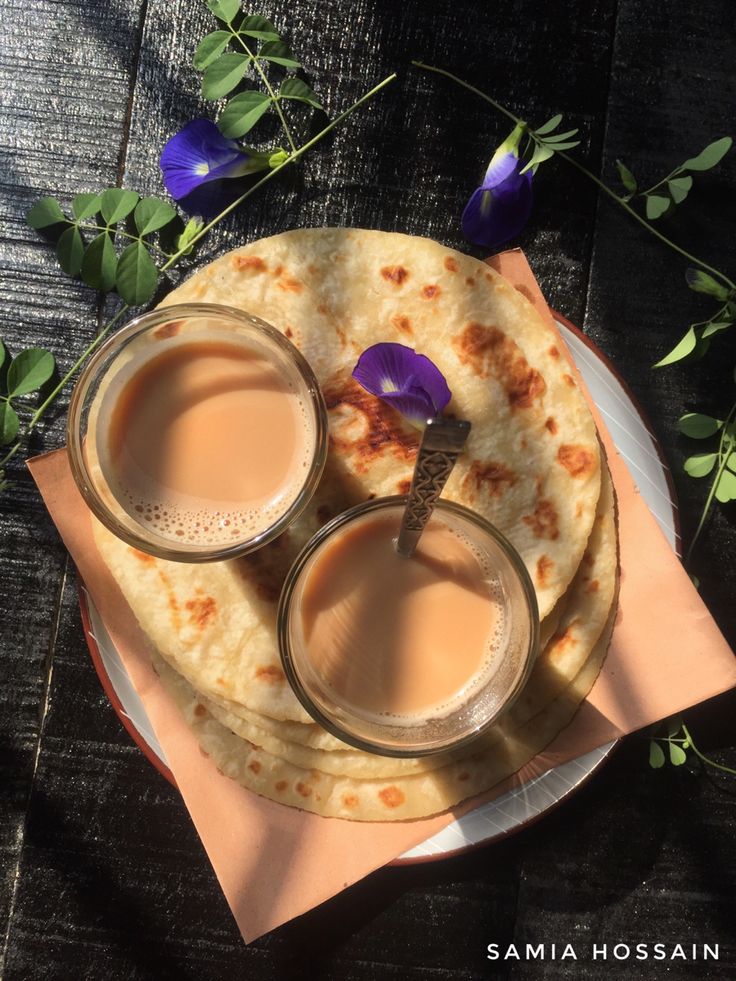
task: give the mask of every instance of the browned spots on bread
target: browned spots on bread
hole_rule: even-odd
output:
[[[466,771],[462,771],[457,777],[458,781],[463,781],[463,782],[469,779],[470,774]]]
[[[575,510],[575,514],[576,518],[580,518],[583,513],[583,502],[578,500]]]
[[[344,806],[350,809],[355,808],[359,802],[358,797],[354,794],[344,794],[342,798],[342,802]]]
[[[410,491],[412,482],[411,478],[404,478],[397,483],[397,493],[401,495],[407,495]]]
[[[560,352],[556,345],[552,345],[548,350],[549,355],[557,360],[560,356]]]
[[[256,678],[267,683],[276,683],[285,681],[285,676],[281,668],[275,665],[266,665],[257,668],[255,674]]]
[[[543,538],[551,540],[555,540],[559,537],[558,514],[552,502],[544,498],[539,500],[533,513],[523,517],[523,522],[530,527],[537,538]]]
[[[503,464],[493,461],[483,462],[475,460],[472,464],[463,481],[463,487],[467,492],[473,484],[478,492],[484,488],[493,498],[502,495],[507,489],[515,484],[517,475]]]
[[[413,335],[413,330],[410,318],[408,316],[398,314],[391,317],[391,323],[401,332],[411,336]]]
[[[287,788],[288,784],[286,780],[277,780],[274,786],[276,791],[281,792]]]
[[[319,782],[322,778],[321,772],[313,768],[310,772],[311,777],[314,782]]]
[[[424,298],[430,300],[436,298],[441,292],[441,288],[435,284],[428,284],[422,287],[421,294]]]
[[[547,419],[545,423],[545,427],[552,435],[556,435],[558,431],[558,426],[554,418],[550,416]]]
[[[287,338],[290,339],[293,337],[293,332],[290,326],[286,326],[284,333]]]
[[[536,581],[538,586],[545,587],[548,583],[548,575],[554,567],[554,561],[548,556],[543,554],[538,558],[536,569]]]
[[[494,278],[493,275],[489,272],[487,272],[483,275],[485,275],[485,279],[490,282],[494,282]]]
[[[401,286],[409,276],[409,273],[407,269],[401,265],[394,266],[386,266],[380,269],[381,277],[397,286]]]
[[[261,257],[252,255],[240,256],[235,255],[232,259],[232,265],[238,271],[243,271],[248,270],[254,273],[260,273],[266,271],[267,267],[266,263]]]
[[[321,314],[326,316],[329,312],[329,307],[325,304],[321,304],[317,307],[317,311]]]
[[[590,567],[594,564],[594,557],[590,553],[586,551],[583,556],[583,561],[586,565]]]
[[[283,264],[278,264],[273,271],[273,275],[278,278],[282,275],[283,271]]]
[[[312,789],[309,785],[299,781],[296,785],[296,790],[301,796],[305,798],[309,797],[312,793]]]
[[[475,277],[471,276],[467,276],[465,280],[466,285],[471,287],[476,285],[476,281]]]
[[[558,633],[553,637],[551,651],[551,656],[553,660],[561,655],[572,645],[576,642],[574,629],[579,620],[575,619],[562,631]]]
[[[287,292],[300,293],[303,289],[303,284],[297,279],[285,275],[280,277],[277,286],[283,291]]]
[[[154,331],[154,336],[158,339],[165,339],[174,337],[179,333],[183,324],[183,320],[175,320],[164,323]]]
[[[443,264],[446,270],[453,273],[457,272],[458,268],[457,262],[453,257],[448,255],[444,259]]]
[[[204,629],[207,625],[210,619],[216,614],[217,608],[217,604],[214,598],[210,596],[205,596],[194,598],[186,601],[184,605],[189,614],[189,622],[200,629]]]
[[[345,372],[328,380],[323,389],[326,404],[331,413],[331,442],[336,451],[352,458],[355,469],[359,472],[366,472],[371,462],[385,451],[389,451],[400,460],[413,462],[418,447],[419,437],[416,431],[403,421],[399,413],[381,400],[369,394]]]
[[[462,363],[468,365],[479,377],[486,378],[493,374],[505,389],[512,408],[523,409],[532,407],[534,400],[544,393],[546,385],[540,373],[530,366],[517,344],[496,327],[473,322],[467,325],[461,334],[452,341]]]
[[[563,374],[562,378],[565,383],[570,387],[575,387],[575,381],[573,377],[569,374]]]
[[[248,765],[249,769],[256,774],[260,773],[261,767],[261,763],[256,760],[252,760]]]
[[[403,804],[405,800],[405,795],[401,789],[394,785],[392,785],[379,791],[378,795],[384,805],[389,808],[396,808]]]
[[[133,547],[129,547],[130,553],[139,561],[144,564],[149,565],[154,564],[156,560],[152,555],[143,552]]]
[[[341,345],[344,348],[347,344],[347,339],[345,331],[341,327],[336,327],[335,330]]]
[[[573,478],[583,477],[592,474],[595,468],[596,460],[594,453],[587,447],[577,444],[562,444],[558,450],[557,459]]]
[[[586,592],[590,593],[598,591],[600,585],[598,580],[594,578],[586,587]]]
[[[169,577],[160,567],[158,570],[158,576],[167,597],[167,605],[171,614],[172,623],[174,630],[178,632],[181,627],[181,622],[179,612],[179,605]]]
[[[207,715],[207,711],[205,707],[201,703],[197,703],[194,709],[194,714],[198,717],[203,717]]]

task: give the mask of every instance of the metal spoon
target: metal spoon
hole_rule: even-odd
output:
[[[471,428],[470,422],[437,417],[428,421],[424,432],[414,470],[412,482],[396,546],[397,553],[405,557],[412,557],[420,537],[433,512],[436,503],[464,446]]]

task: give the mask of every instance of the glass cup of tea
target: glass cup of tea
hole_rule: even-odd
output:
[[[100,521],[129,545],[162,558],[193,562],[230,558],[255,550],[278,536],[306,506],[321,476],[327,454],[327,414],[319,386],[307,361],[290,341],[274,327],[243,311],[220,305],[190,304],[162,307],[138,317],[104,343],[87,364],[73,392],[68,419],[67,437],[72,474],[86,502]]]
[[[313,718],[339,739],[360,749],[386,756],[413,757],[456,748],[478,736],[508,710],[524,685],[539,650],[539,617],[534,587],[521,558],[500,532],[478,514],[457,504],[440,499],[411,559],[400,556],[395,547],[407,498],[389,496],[358,505],[329,522],[308,542],[289,572],[281,594],[278,613],[278,638],[283,667],[298,699]]]

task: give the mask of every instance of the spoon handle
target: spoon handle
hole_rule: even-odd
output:
[[[438,417],[427,421],[416,462],[411,486],[396,547],[398,553],[405,557],[411,557],[417,546],[420,537],[430,517],[470,432],[471,422]]]

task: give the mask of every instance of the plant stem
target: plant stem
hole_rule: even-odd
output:
[[[594,174],[576,160],[563,151],[556,151],[556,155],[563,159],[592,181],[610,198],[620,206],[636,221],[651,234],[672,249],[694,264],[716,276],[731,289],[736,289],[736,284],[723,273],[685,250],[656,229],[647,219],[642,216]],[[417,61],[411,63],[421,69],[445,76],[480,97],[517,124],[522,121],[502,105],[483,92],[448,71]]]
[[[358,108],[386,86],[396,79],[396,74],[392,73],[367,92],[363,96],[341,113],[321,131],[300,147],[294,149],[284,162],[271,170],[200,230],[198,234],[190,239],[186,246],[170,256],[159,269],[159,273],[169,269],[211,229],[286,166],[295,162]],[[99,345],[112,328],[123,316],[130,309],[129,305],[124,305],[101,330],[95,338],[35,412],[25,427],[23,433],[0,460],[0,468],[4,467],[17,453],[52,403],[88,357]]]
[[[284,132],[293,152],[297,152],[297,147],[279,103],[279,100],[259,62],[257,55],[252,52],[239,33],[234,30],[231,24],[227,24],[232,34],[239,42],[253,63],[261,78],[270,96],[272,102],[280,119]]]
[[[161,267],[161,271],[168,269],[187,251],[195,244],[226,216],[237,208],[249,197],[269,181],[273,179],[282,169],[295,162],[365,102],[371,98],[386,86],[396,79],[396,74],[392,73],[375,86],[349,107],[341,113],[321,131],[287,157],[285,161],[272,169],[200,230],[187,244],[186,248],[176,253]]]
[[[690,747],[699,759],[709,766],[715,768],[731,775],[736,776],[736,770],[716,762],[704,755],[696,746],[693,741],[689,731],[683,721],[682,726],[682,730],[689,741]]]
[[[97,224],[83,224],[74,222],[79,228],[89,230],[96,230],[102,232],[108,232],[114,236],[119,235],[132,241],[138,242],[146,248],[154,251],[163,257],[169,258],[171,253],[168,253],[152,242],[144,242],[141,235],[136,236],[126,232],[119,228],[113,228],[109,226],[100,226]]]
[[[121,319],[126,312],[130,309],[128,305],[124,305],[99,332],[73,365],[36,410],[24,428],[23,433],[0,460],[0,468],[4,467],[16,454],[28,438],[52,403],[88,357],[101,343],[115,324]]]
[[[718,451],[719,463],[713,480],[696,530],[692,538],[683,563],[688,565],[695,545],[701,533],[720,480],[733,450],[733,439],[727,432],[729,424],[736,413],[736,402],[732,407],[723,425]],[[729,441],[728,451],[724,453],[724,442]]]

